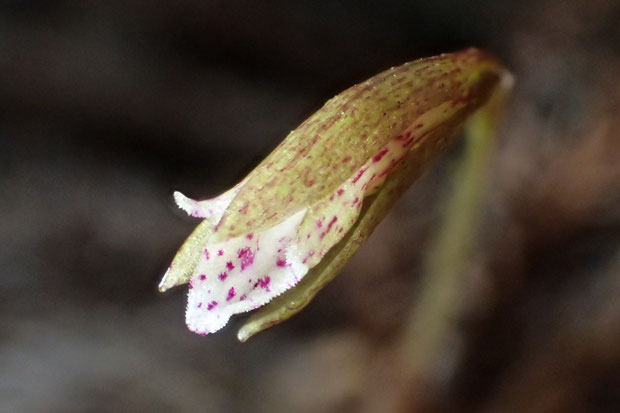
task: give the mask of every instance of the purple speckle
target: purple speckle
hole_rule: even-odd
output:
[[[247,299],[247,295],[245,294],[244,294],[240,296],[239,301],[245,301]]]
[[[340,196],[342,196],[345,191],[343,190],[345,189],[340,188],[342,189],[338,189],[337,194]],[[354,182],[356,182],[355,180]]]
[[[228,292],[226,300],[229,301],[236,296],[236,293],[234,287],[231,287]]]
[[[223,281],[227,278],[228,274],[227,272],[223,272],[218,275],[218,279],[221,281]]]
[[[268,292],[270,291],[269,287],[271,279],[270,278],[267,274],[265,277],[258,279],[256,283],[254,284],[254,288],[260,287],[260,288],[264,289]]]
[[[190,281],[188,285],[189,290],[190,289],[193,289],[193,281]]]
[[[332,227],[335,223],[336,223],[338,219],[337,216],[334,216],[328,225],[328,232]]]
[[[373,159],[373,162],[379,162],[388,151],[388,150],[389,149],[385,148],[376,155],[375,156]]]
[[[213,301],[209,303],[207,307],[207,310],[211,311],[212,309],[218,305],[217,301]]]
[[[252,240],[253,238],[253,234],[251,233],[249,234],[247,234],[246,237],[248,240]]]
[[[220,249],[218,252],[218,256],[222,256],[224,254],[223,250]]]
[[[204,281],[206,279],[206,275],[205,274],[201,274],[199,278],[200,278],[200,280]]]
[[[355,178],[354,177],[353,183],[357,183],[357,182],[362,176],[366,171],[366,168],[360,170]]]
[[[286,260],[281,258],[279,258],[278,260],[277,258],[276,264],[278,267],[282,267],[286,266]]]
[[[208,249],[205,248],[204,251],[204,255],[206,260],[209,260],[210,259],[210,255]]]
[[[201,308],[202,306],[202,302],[200,302],[199,304],[198,302],[197,308]]]
[[[253,264],[254,260],[254,252],[248,247],[246,247],[239,250],[238,251],[238,258],[240,259],[241,269],[242,271],[247,267]]]
[[[334,216],[327,226],[327,230],[321,233],[320,237],[321,239],[331,230],[333,226],[337,221],[337,217],[335,216]]]

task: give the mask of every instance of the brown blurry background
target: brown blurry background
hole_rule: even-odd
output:
[[[200,411],[211,412],[620,412],[620,8],[617,1],[507,1],[487,0],[284,2],[223,1],[1,1],[0,9],[0,412],[39,412]],[[239,317],[214,336],[200,337],[184,328],[185,289],[181,288],[160,296],[155,287],[179,245],[197,223],[173,207],[172,190],[180,190],[193,198],[211,197],[237,182],[289,132],[334,94],[391,66],[413,59],[476,45],[495,54],[515,73],[516,85],[492,168],[475,250],[463,272],[467,284],[448,318],[441,321],[449,333],[427,356],[430,367],[405,384],[398,379],[400,336],[426,287],[420,280],[422,263],[439,221],[437,212],[462,149],[458,146],[434,166],[406,195],[340,276],[299,316],[240,345],[235,338]]]

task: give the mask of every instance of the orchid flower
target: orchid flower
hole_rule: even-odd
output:
[[[190,330],[203,335],[215,332],[225,326],[232,315],[254,310],[274,300],[238,333],[241,340],[298,312],[328,282],[333,278],[408,186],[419,176],[428,162],[445,149],[470,115],[483,105],[498,85],[505,71],[494,58],[476,49],[467,50],[414,61],[392,68],[346,90],[333,98],[286,137],[283,142],[244,179],[230,190],[213,199],[194,201],[175,191],[176,204],[191,216],[203,219],[178,252],[158,287],[162,291],[187,282],[189,289],[186,316],[186,322]]]

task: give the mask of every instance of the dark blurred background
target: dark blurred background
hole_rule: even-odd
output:
[[[228,1],[1,1],[0,9],[0,412],[115,412],[122,411],[289,412],[620,412],[620,8],[616,0],[517,1],[491,0],[280,2]],[[172,190],[180,190],[193,198],[208,198],[236,183],[289,132],[334,94],[392,65],[474,45],[496,54],[515,75],[516,85],[493,164],[476,248],[463,275],[468,283],[447,322],[449,332],[437,353],[428,355],[432,368],[417,375],[415,385],[403,384],[389,374],[397,368],[400,336],[425,286],[420,281],[422,263],[438,224],[438,208],[461,150],[458,146],[438,162],[406,195],[339,277],[299,316],[240,345],[235,339],[239,318],[218,334],[201,338],[184,328],[185,289],[181,288],[160,296],[155,287],[178,247],[197,223],[173,207]]]

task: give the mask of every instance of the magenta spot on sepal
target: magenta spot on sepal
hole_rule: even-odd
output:
[[[233,263],[231,262],[233,261],[228,261],[226,264],[227,269],[229,270],[233,270],[235,267]]]
[[[389,149],[385,148],[376,155],[375,156],[373,159],[373,162],[379,162],[384,156],[388,151],[388,150]]]
[[[242,271],[249,266],[253,264],[254,260],[254,254],[252,250],[248,247],[247,247],[240,249],[238,252],[238,257],[240,260],[241,269]]]
[[[228,292],[227,296],[226,301],[230,301],[231,299],[235,297],[236,293],[234,287],[231,287]]]
[[[201,274],[199,278],[200,278],[200,280],[204,281],[206,279],[206,275],[205,274]]]
[[[218,275],[218,279],[221,281],[223,281],[227,278],[228,274],[227,272],[223,272]]]
[[[212,309],[218,305],[217,301],[212,301],[208,304],[207,309],[207,310],[211,311]]]
[[[329,222],[327,231],[329,232],[329,231],[332,227],[337,221],[338,220],[337,216],[334,216],[330,222]]]
[[[363,168],[365,169],[361,169],[358,173],[357,176],[353,179],[353,183],[357,183],[357,182],[363,175],[366,171],[366,168]]]
[[[254,288],[261,287],[259,288],[264,289],[268,292],[270,292],[270,288],[269,287],[271,279],[270,276],[266,275],[265,277],[258,279],[258,281],[254,284]]]
[[[224,254],[223,250],[220,249],[218,252],[218,256],[222,256]]]

